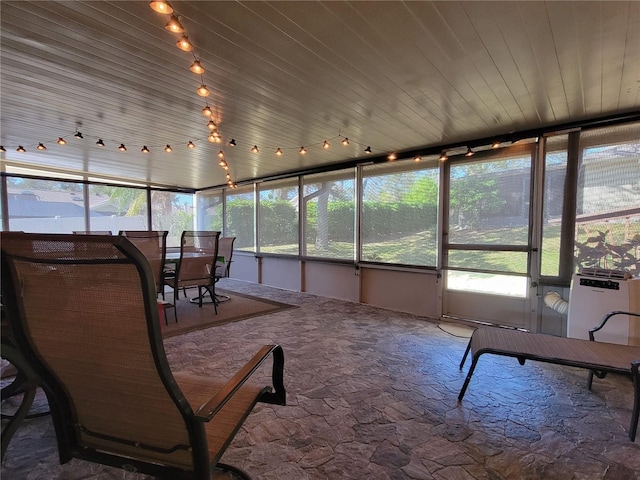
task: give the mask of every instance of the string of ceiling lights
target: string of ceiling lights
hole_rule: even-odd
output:
[[[209,131],[208,140],[213,143],[222,143],[222,138],[215,120],[215,115],[208,102],[207,98],[211,93],[204,79],[205,69],[200,59],[194,52],[194,46],[189,39],[188,33],[180,20],[182,16],[173,8],[169,2],[162,0],[153,0],[149,2],[150,8],[156,12],[170,16],[165,28],[169,31],[180,36],[176,42],[176,46],[183,51],[189,53],[194,57],[189,69],[200,77],[200,85],[195,92],[206,100],[202,113],[208,120],[207,127]],[[306,154],[309,148],[321,145],[326,151],[331,145],[330,141],[340,137],[339,135],[330,139],[326,139],[320,142],[299,147],[298,153],[302,155]],[[236,187],[235,183],[230,179],[229,166],[222,148],[218,153],[219,160],[218,164],[225,169],[228,183],[232,187]],[[283,156],[284,152],[282,147],[277,147],[273,153],[277,156]],[[349,138],[345,136],[341,141],[342,145],[347,146],[351,143]],[[237,145],[236,139],[232,138],[228,141],[228,146],[233,147]],[[256,154],[260,152],[259,146],[255,145],[249,150]],[[366,146],[364,152],[368,154],[372,152],[371,146]]]
[[[205,105],[201,112],[208,120],[206,126],[208,130],[207,139],[210,143],[222,144],[222,136],[219,131],[214,112],[206,99],[211,93],[204,80],[205,69],[201,61],[194,52],[194,46],[189,39],[188,33],[180,21],[181,15],[165,0],[153,0],[148,3],[150,8],[156,12],[170,16],[165,28],[172,33],[181,35],[176,42],[176,46],[183,51],[189,53],[193,56],[193,61],[189,68],[194,74],[199,75],[200,85],[196,90],[197,94],[205,99]],[[284,156],[284,151],[296,149],[300,155],[306,154],[309,148],[320,146],[325,150],[331,148],[331,142],[339,138],[342,145],[347,146],[353,143],[364,147],[365,145],[354,141],[340,134],[335,136],[306,146],[287,148],[277,147],[273,153],[277,156]],[[237,188],[237,184],[232,179],[229,169],[229,165],[222,147],[218,153],[218,165],[224,170],[228,185],[232,188]],[[85,139],[80,130],[81,124],[77,123],[73,137],[80,140]],[[44,142],[40,142],[34,147],[39,151],[44,151],[48,149]],[[66,145],[67,141],[63,135],[54,142],[59,145]],[[106,148],[103,138],[95,137],[99,139],[95,143],[97,147]],[[392,152],[387,155],[387,160],[392,161],[397,160],[396,152]],[[144,144],[141,148],[141,153],[148,154],[152,150]],[[443,150],[438,160],[444,161],[448,159],[447,152]],[[190,140],[186,144],[186,148],[195,149],[197,144]],[[125,153],[128,149],[123,142],[116,148]],[[238,143],[232,138],[226,143],[230,147],[235,147]],[[173,152],[172,145],[168,144],[162,149],[168,153]],[[23,153],[28,150],[19,144],[15,151]],[[256,144],[249,150],[256,154],[261,151]],[[363,151],[366,155],[372,153],[372,148],[367,145]],[[472,156],[475,152],[468,146],[465,156]],[[0,144],[0,153],[6,152],[6,148]],[[421,160],[421,156],[416,156],[412,159],[417,162]],[[500,143],[495,143],[491,148],[496,148]],[[106,140],[115,144],[120,143],[112,140]],[[194,139],[198,142],[204,138]]]

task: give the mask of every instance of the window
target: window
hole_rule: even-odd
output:
[[[13,231],[22,231],[36,233],[71,233],[75,230],[85,230],[85,211],[83,191],[83,184],[59,180],[41,179],[25,177],[7,177],[7,202],[9,218],[9,229]],[[96,212],[93,216],[101,216],[102,214]]]
[[[283,181],[269,182],[259,185],[259,199],[258,210],[259,214],[258,243],[260,252],[298,255],[299,251],[298,232],[299,219],[298,204],[298,186],[297,177]]]
[[[563,229],[565,202],[565,185],[567,176],[568,156],[568,134],[546,138],[545,144],[544,175],[543,193],[541,253],[540,258],[540,277],[561,277],[560,267],[561,263],[560,253],[562,249],[561,240],[561,233]]]
[[[236,236],[234,248],[240,250],[255,251],[255,199],[253,185],[246,187],[242,187],[232,190],[226,190],[226,229],[225,236]]]
[[[222,191],[218,190],[216,191],[204,191],[196,193],[196,209],[197,213],[196,230],[210,230],[223,232],[223,198]]]
[[[355,168],[328,173],[309,175],[303,177],[303,206],[304,230],[303,255],[313,257],[339,259],[355,261]]]
[[[90,224],[88,230],[95,231],[104,231],[108,230],[115,234],[122,230],[148,230],[147,201],[147,191],[144,189],[95,184],[91,184],[87,186],[89,192]]]
[[[362,173],[362,187],[361,259],[365,261],[436,267],[437,259],[438,225],[437,221],[439,190],[439,166],[413,166],[405,164],[364,166]]]
[[[167,240],[167,247],[175,247],[180,246],[181,235],[184,230],[195,230],[194,215],[194,195],[164,191],[152,190],[151,195],[152,230],[164,230],[168,231]]]
[[[576,204],[575,233],[575,269],[590,267],[615,270],[625,270],[635,275],[640,274],[640,123],[591,130],[581,133]]]

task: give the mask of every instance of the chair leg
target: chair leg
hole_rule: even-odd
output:
[[[631,366],[633,383],[634,385],[634,402],[629,431],[629,437],[632,442],[635,441],[640,413],[640,359],[632,362]]]

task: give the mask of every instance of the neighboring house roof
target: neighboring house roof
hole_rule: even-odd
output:
[[[71,202],[49,201],[41,201],[35,194],[29,193],[14,194],[10,193],[8,196],[8,205],[11,218],[43,218],[62,217],[66,218],[73,217],[84,217],[84,207]],[[89,216],[103,216],[102,213],[91,211]]]

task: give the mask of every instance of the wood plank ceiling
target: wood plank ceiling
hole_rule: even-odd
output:
[[[490,136],[638,111],[640,100],[640,1],[508,2],[292,1],[258,2],[171,1],[195,49],[189,54],[175,47],[179,35],[164,29],[169,17],[150,10],[148,1],[1,1],[1,125],[0,142],[7,151],[1,154],[6,165],[51,168],[103,178],[197,189],[226,184],[225,171],[218,166],[218,151],[223,150],[233,181],[243,181],[367,157],[366,146],[376,155],[455,143]],[[223,143],[208,143],[207,120],[200,111],[207,103],[212,109]],[[188,70],[195,57],[206,68],[201,77]],[[195,91],[204,82],[212,93],[206,100]],[[67,145],[56,145],[57,137],[65,137]],[[345,136],[351,141],[347,147],[340,143]],[[332,145],[326,150],[321,147],[325,139]],[[48,150],[35,149],[40,141]],[[127,152],[116,149],[122,142]],[[146,144],[151,153],[140,152]],[[302,145],[308,154],[297,153]],[[80,130],[83,140],[73,137]],[[26,153],[15,151],[22,144]],[[249,151],[256,144],[259,154]],[[187,150],[189,140],[197,145]],[[171,144],[171,154],[162,150]],[[106,147],[95,145],[100,138]]]

